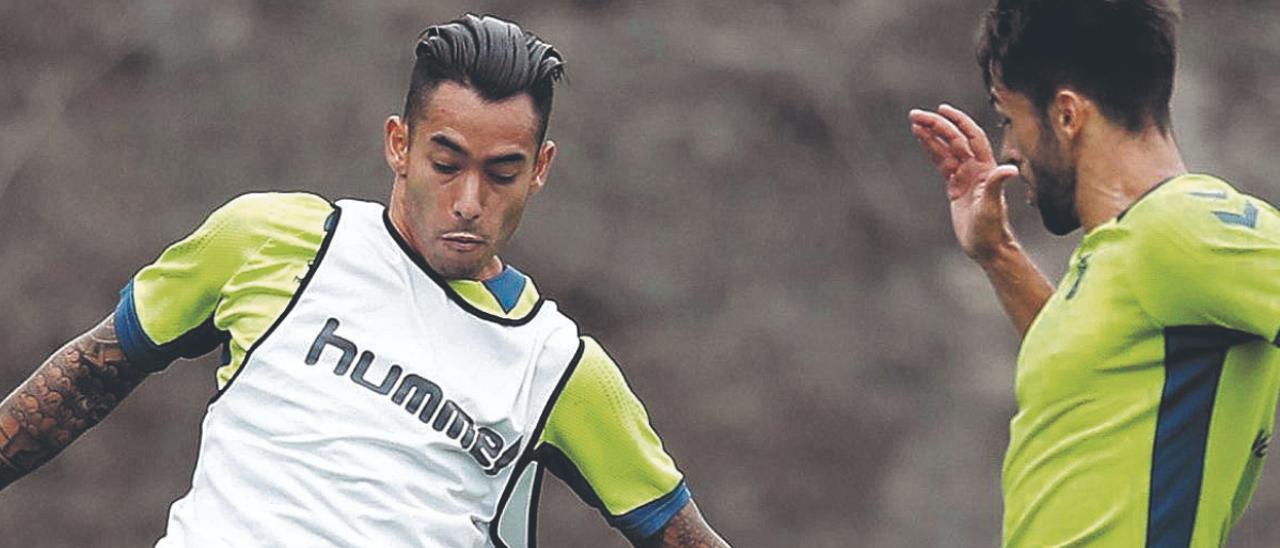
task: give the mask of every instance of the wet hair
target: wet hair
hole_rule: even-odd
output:
[[[1176,28],[1181,13],[1176,0],[994,0],[985,17],[978,36],[977,59],[989,89],[995,80],[1010,90],[1026,95],[1044,115],[1058,89],[1069,87],[1087,96],[1098,105],[1104,116],[1131,132],[1139,132],[1153,124],[1166,134],[1171,130],[1170,104],[1176,61]]]
[[[422,114],[432,94],[443,81],[451,81],[474,90],[487,101],[497,102],[524,93],[529,94],[539,117],[537,142],[541,143],[545,138],[553,101],[554,83],[563,77],[564,63],[560,53],[551,45],[512,22],[495,17],[468,14],[449,23],[428,27],[418,37],[415,48],[415,60],[403,115],[411,128]]]

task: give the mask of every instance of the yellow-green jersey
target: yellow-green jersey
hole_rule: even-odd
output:
[[[1017,413],[1011,422],[1011,443],[1004,462],[1004,542],[1007,546],[1221,546],[1251,499],[1271,437],[1280,383],[1280,351],[1275,346],[1280,326],[1280,216],[1269,203],[1240,193],[1223,180],[1203,175],[1183,175],[1160,184],[1120,216],[1087,232],[1071,258],[1068,272],[1027,333],[1018,360],[1016,380]]]
[[[315,195],[295,193],[267,193],[241,196],[214,212],[194,233],[169,247],[156,261],[139,271],[124,290],[114,319],[121,343],[131,360],[161,369],[178,357],[194,357],[222,346],[224,363],[216,372],[218,398],[235,391],[248,359],[290,312],[323,258],[336,225],[354,222],[342,219],[335,205]],[[545,422],[528,454],[567,482],[587,502],[602,512],[610,523],[632,538],[645,538],[659,531],[690,499],[688,487],[649,422],[648,416],[613,360],[594,339],[581,337],[578,353],[544,417]],[[484,281],[443,280],[406,246],[388,222],[387,242],[393,240],[422,268],[456,306],[473,316],[502,327],[527,323],[544,305],[531,279],[509,266],[496,278]],[[321,335],[339,346],[352,343],[335,334],[336,320]],[[355,370],[373,363],[371,351]],[[332,352],[318,342],[314,352]],[[437,418],[436,431],[448,424]],[[431,384],[418,377],[418,388]],[[423,391],[412,397],[421,405]]]

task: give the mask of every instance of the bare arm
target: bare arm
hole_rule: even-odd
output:
[[[0,403],[0,490],[50,460],[84,432],[98,423],[148,375],[148,371],[128,362],[118,341],[112,316],[107,318],[93,329],[70,342],[47,360],[25,381]]]
[[[1003,184],[1020,173],[1015,165],[997,165],[988,136],[965,112],[943,104],[937,112],[914,110],[909,114],[913,133],[945,179],[955,234],[963,251],[985,271],[1005,311],[1021,335],[1025,336],[1032,322],[1053,292],[1052,286],[1018,244],[1009,225],[1007,205],[1003,192]]]
[[[1012,242],[1010,247],[999,252],[981,265],[994,289],[1003,308],[1022,338],[1025,336],[1035,318],[1051,296],[1053,289],[1046,278],[1026,254],[1021,249],[1016,242]]]
[[[695,503],[691,499],[668,523],[660,532],[649,538],[634,544],[639,548],[728,548],[729,546],[705,521]]]

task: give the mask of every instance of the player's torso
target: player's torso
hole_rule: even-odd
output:
[[[1265,342],[1216,328],[1158,325],[1142,308],[1135,293],[1132,260],[1145,251],[1134,246],[1130,226],[1114,220],[1088,233],[1071,259],[1067,273],[1025,337],[1018,361],[1016,384],[1018,412],[1011,422],[1011,441],[1004,464],[1005,544],[1012,546],[1110,546],[1219,545],[1247,502],[1262,462],[1253,445],[1269,440],[1276,395],[1280,353]]]
[[[522,322],[496,322],[460,307],[442,283],[417,266],[390,236],[375,205],[345,202],[334,231],[297,298],[249,354],[234,379],[208,412],[193,489],[172,511],[168,541],[175,545],[488,546],[499,507],[510,502],[523,457],[580,348],[575,327],[548,302]]]

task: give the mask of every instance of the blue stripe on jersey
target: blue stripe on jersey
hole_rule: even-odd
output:
[[[158,345],[147,335],[139,320],[133,293],[133,284],[132,279],[120,292],[120,300],[114,313],[114,327],[122,349],[129,362],[151,371],[158,371],[165,368],[179,357],[194,358],[204,354],[224,343],[229,339],[229,333],[218,330],[214,325],[212,315],[199,326],[168,343]]]
[[[504,312],[509,313],[517,304],[526,284],[526,277],[513,267],[507,265],[499,275],[483,282],[484,286],[494,295]]]
[[[631,511],[621,516],[608,518],[610,524],[627,534],[628,538],[645,539],[659,533],[691,499],[691,493],[683,479],[672,492]]]
[[[1204,471],[1204,461],[1211,416],[1224,361],[1229,348],[1253,337],[1244,333],[1216,327],[1177,327],[1165,329],[1165,363],[1166,377],[1159,409],[1153,453],[1147,531],[1147,547],[1188,547],[1192,538]]]
[[[549,471],[566,483],[584,502],[600,511],[610,525],[618,530],[635,544],[660,532],[670,521],[691,499],[691,494],[684,479],[670,492],[631,511],[619,516],[610,515],[596,492],[577,467],[559,448],[549,443],[544,443],[539,447],[535,458]]]

